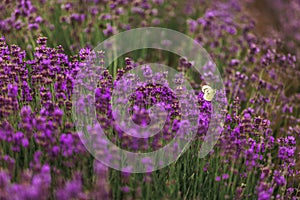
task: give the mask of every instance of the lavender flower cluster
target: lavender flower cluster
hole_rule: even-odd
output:
[[[0,121],[0,199],[206,199],[298,199],[300,195],[300,165],[299,161],[300,113],[299,103],[300,95],[300,78],[299,54],[292,54],[299,46],[298,35],[285,35],[292,40],[261,37],[255,31],[256,26],[253,18],[244,12],[245,3],[236,0],[224,1],[189,0],[181,2],[162,0],[101,0],[76,2],[72,1],[35,1],[25,0],[11,1],[7,0],[0,4],[0,9],[3,14],[0,19]],[[163,169],[151,173],[137,174],[109,169],[93,158],[82,143],[77,132],[72,113],[73,106],[72,99],[75,81],[78,73],[85,65],[85,61],[93,53],[92,46],[108,37],[121,31],[139,27],[158,25],[183,32],[192,37],[206,49],[215,61],[223,79],[229,104],[225,111],[226,117],[221,135],[217,144],[207,157],[200,159],[198,154],[209,125],[212,112],[211,102],[204,99],[202,91],[197,94],[197,102],[199,113],[197,135],[187,151],[174,163]],[[131,96],[129,112],[134,122],[142,126],[148,125],[151,121],[147,108],[161,102],[169,114],[162,130],[156,135],[149,139],[131,137],[120,130],[114,120],[111,102],[113,89],[126,73],[143,63],[142,56],[133,54],[124,59],[116,71],[105,68],[99,78],[94,102],[97,110],[97,118],[109,139],[126,150],[146,152],[161,148],[174,138],[174,134],[181,125],[181,108],[175,95],[166,87],[151,84],[141,87]],[[180,57],[175,63],[178,71],[185,72],[193,88],[199,89],[203,83],[203,77],[189,73],[193,62]],[[294,18],[297,12],[289,13],[289,9],[299,9],[293,3],[280,7],[285,11],[287,19],[286,30],[296,30]],[[171,60],[157,54],[148,53],[156,59],[166,63]],[[143,165],[151,164],[152,160],[143,160]],[[152,72],[145,68],[144,75]],[[98,52],[101,56],[105,56],[104,52]]]

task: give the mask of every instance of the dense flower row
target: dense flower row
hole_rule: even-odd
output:
[[[183,3],[177,3],[160,0],[146,1],[86,1],[82,5],[72,2],[54,4],[50,1],[37,1],[21,0],[16,3],[1,4],[0,9],[5,13],[0,21],[0,29],[4,36],[0,41],[0,199],[105,199],[109,198],[208,199],[212,198],[261,199],[297,199],[300,184],[297,140],[300,136],[299,99],[299,76],[300,70],[296,55],[283,51],[279,41],[271,38],[259,38],[254,33],[255,23],[250,17],[243,14],[243,5],[234,0],[228,1],[219,0],[212,3],[189,0]],[[199,92],[197,100],[200,112],[198,119],[198,135],[188,151],[174,164],[157,172],[142,174],[123,173],[108,169],[93,159],[80,140],[72,116],[72,96],[77,73],[85,66],[84,62],[92,52],[91,46],[107,37],[120,31],[136,27],[159,25],[166,27],[174,27],[173,22],[183,32],[195,38],[211,55],[217,64],[223,77],[229,102],[223,131],[217,145],[207,158],[200,160],[198,156],[200,144],[207,129],[211,112],[210,102],[203,100],[203,93]],[[149,117],[146,108],[161,101],[170,114],[163,130],[150,140],[134,139],[125,134],[115,126],[110,103],[113,86],[122,76],[142,63],[126,57],[124,67],[117,70],[117,74],[113,74],[108,70],[103,70],[95,95],[99,123],[113,142],[121,142],[120,146],[134,151],[147,151],[160,148],[168,142],[180,125],[180,107],[171,91],[158,85],[150,85],[140,88],[132,97],[132,106],[130,112],[135,122],[141,125],[149,124]],[[193,64],[182,58],[178,60],[178,71],[187,71]],[[296,48],[297,44],[294,40],[286,46]],[[286,29],[293,26],[292,22],[287,20]],[[200,88],[200,84],[191,81],[194,88]],[[40,33],[48,37],[37,37]],[[50,46],[61,44],[54,48]],[[145,69],[145,75],[150,72]],[[148,165],[150,160],[144,160]]]

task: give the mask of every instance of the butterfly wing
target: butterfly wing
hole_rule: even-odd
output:
[[[209,86],[207,85],[206,85],[202,87],[202,91],[204,94],[204,99],[207,101],[211,101],[213,99],[216,92],[216,90],[215,90]]]

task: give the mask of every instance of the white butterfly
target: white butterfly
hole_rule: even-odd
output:
[[[215,93],[216,95],[216,90],[207,85],[203,85],[205,86],[202,86],[202,91],[204,94],[204,99],[207,101],[211,101],[214,97]]]

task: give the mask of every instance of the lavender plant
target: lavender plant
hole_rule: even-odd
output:
[[[1,39],[0,46],[0,199],[262,199],[298,199],[300,195],[298,140],[300,135],[299,80],[300,67],[298,61],[299,55],[295,51],[299,45],[297,33],[290,33],[279,38],[267,37],[260,37],[255,31],[256,26],[252,16],[245,14],[244,9],[247,4],[236,0],[224,1],[189,0],[180,2],[161,0],[141,0],[129,1],[125,0],[65,1],[34,1],[26,0],[12,1],[6,0],[0,4],[1,15],[0,20]],[[192,70],[193,62],[161,51],[155,52],[149,49],[133,52],[117,60],[106,70],[100,62],[101,73],[99,77],[94,103],[97,111],[97,119],[102,127],[93,127],[92,132],[102,129],[111,141],[124,149],[137,152],[145,152],[160,149],[174,138],[174,134],[182,125],[182,108],[173,92],[162,85],[149,84],[140,86],[131,96],[128,111],[136,124],[143,126],[150,125],[151,119],[147,109],[157,103],[161,103],[169,114],[161,132],[148,139],[131,137],[119,128],[115,121],[111,104],[114,87],[133,69],[152,60],[175,66],[176,70],[184,73],[194,89],[198,89],[197,98],[197,134],[186,152],[172,164],[162,169],[147,173],[133,173],[131,168],[119,171],[106,167],[89,153],[80,139],[72,113],[74,106],[72,100],[75,82],[79,71],[85,67],[86,62],[94,53],[93,46],[116,33],[134,28],[149,26],[158,26],[175,29],[192,37],[206,49],[215,61],[224,81],[228,102],[223,129],[216,145],[209,155],[201,159],[198,154],[209,125],[212,113],[211,101],[205,100],[203,91],[199,90],[205,83],[203,76]],[[297,10],[299,8],[288,4],[277,8],[283,9],[287,22],[280,18],[280,22],[286,30],[296,30],[294,18],[298,12],[289,13],[289,9]],[[144,159],[141,164],[150,168],[153,160]],[[143,75],[147,77],[151,73],[146,67]],[[110,158],[106,152],[99,151],[98,154]],[[96,52],[104,60],[106,53]],[[162,73],[158,78],[167,75]]]

